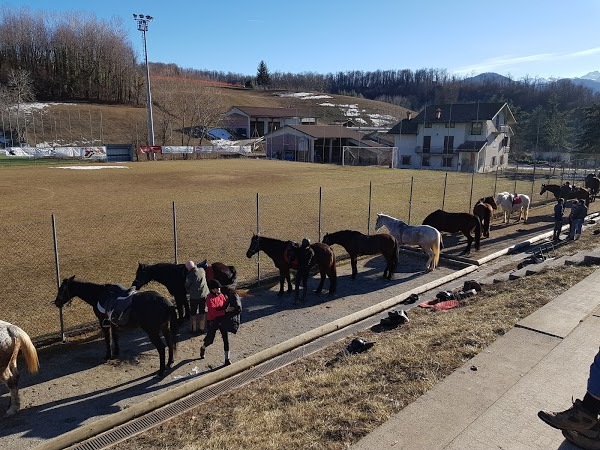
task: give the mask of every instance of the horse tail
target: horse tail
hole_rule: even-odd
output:
[[[228,267],[231,272],[230,283],[231,285],[235,285],[235,284],[237,280],[237,271],[235,267],[231,265]]]
[[[394,267],[394,272],[398,264],[398,249],[399,251],[398,241],[395,239],[394,239],[392,263]]]
[[[475,222],[475,249],[478,250],[480,249],[481,229],[482,229],[481,222],[480,218],[478,216],[474,216]]]
[[[439,262],[441,249],[443,244],[442,243],[441,234],[438,230],[437,234],[436,239],[437,242],[434,244],[433,249],[434,256],[433,261],[433,268],[437,267],[437,266]]]
[[[171,336],[173,344],[173,350],[175,350],[177,346],[178,321],[177,317],[177,310],[176,306],[171,304],[169,307],[169,327],[171,332]]]
[[[14,361],[17,357],[19,350],[20,349],[24,357],[28,369],[30,373],[37,373],[39,366],[39,362],[36,349],[27,333],[19,327],[13,325],[13,330],[15,333],[15,341],[13,354],[10,361]]]

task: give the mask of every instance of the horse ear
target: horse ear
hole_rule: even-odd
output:
[[[73,276],[69,278],[69,280],[70,282],[74,280],[75,279],[75,275],[73,275]]]

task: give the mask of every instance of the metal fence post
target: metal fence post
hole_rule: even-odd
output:
[[[371,216],[372,196],[372,183],[370,180],[369,187],[369,191],[368,210],[367,231],[367,235],[370,235],[370,220]]]
[[[531,202],[533,202],[534,188],[535,182],[536,166],[534,162],[533,169],[533,177],[531,189]]]
[[[319,197],[318,218],[318,242],[321,242],[322,224],[322,187],[319,187]]]
[[[514,186],[513,193],[515,193],[516,195],[517,189],[517,185],[518,169],[518,165],[517,163],[516,169],[514,181]]]
[[[442,211],[444,210],[445,206],[445,201],[447,185],[447,180],[448,174],[446,171],[445,175],[444,184],[443,196],[442,203]]]
[[[413,188],[414,180],[414,176],[411,176],[411,182],[410,191],[409,204],[408,223],[409,226],[410,224],[411,218],[412,204]]]
[[[472,174],[471,186],[470,193],[470,199],[468,212],[470,212],[471,211],[473,194],[474,184],[475,171],[473,171]]]
[[[498,166],[495,175],[494,187],[493,196],[495,196],[497,191],[497,183],[499,167]]]
[[[257,193],[256,196],[256,232],[260,239],[260,224],[259,217],[260,219],[259,208],[259,193]],[[260,252],[257,252],[257,276],[258,286],[260,286],[261,279],[260,274]]]
[[[562,164],[561,173],[561,179],[560,184],[561,186],[565,183],[563,183],[565,167],[564,161]]]
[[[60,278],[59,259],[57,241],[56,228],[55,217],[52,213],[51,218],[52,222],[53,238],[55,265],[57,285],[57,289],[60,288],[61,281]],[[62,343],[66,343],[66,339],[64,327],[63,310],[60,306],[59,311],[60,330]]]
[[[174,260],[175,264],[178,264],[178,250],[177,229],[176,207],[175,201],[173,201],[172,204],[173,229],[174,256]]]

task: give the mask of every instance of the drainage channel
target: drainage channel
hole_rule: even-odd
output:
[[[262,377],[267,374],[326,347],[339,340],[357,333],[378,323],[380,319],[371,317],[329,334],[274,358],[266,362],[245,371],[232,377],[200,390],[167,406],[155,410],[147,414],[68,448],[70,450],[94,450],[105,449],[154,427],[176,416],[192,409],[222,394],[240,387]]]

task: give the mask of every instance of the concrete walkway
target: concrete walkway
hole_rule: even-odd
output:
[[[583,399],[590,365],[600,345],[600,294],[600,268],[586,278],[520,322],[506,334],[443,381],[353,446],[352,450],[393,449],[478,449],[573,449],[577,448],[564,439],[561,432],[544,424],[536,415],[540,409],[560,411],[571,406],[571,397]]]

